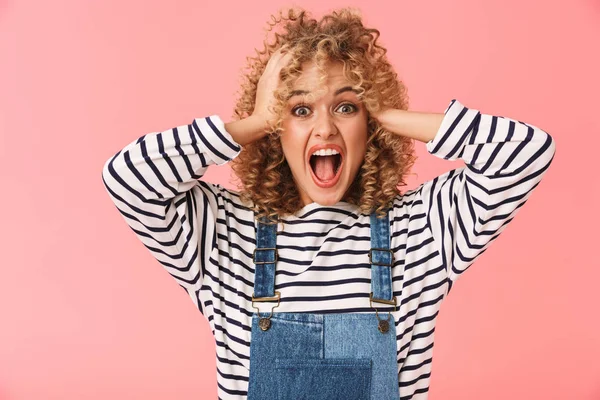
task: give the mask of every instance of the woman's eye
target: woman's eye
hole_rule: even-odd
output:
[[[346,107],[346,109],[350,108],[350,111],[343,113],[349,113],[356,110],[356,106],[353,106],[355,105],[349,103],[345,103],[340,106],[339,109]]]
[[[303,117],[307,115],[307,113],[301,114],[297,113],[298,110],[302,110],[303,109],[308,110],[308,107],[306,106],[296,106],[292,111],[293,114],[297,116],[301,116]]]
[[[300,105],[294,108],[293,107],[292,113],[297,116],[303,117],[307,116],[310,111],[309,107],[305,105]],[[338,107],[338,110],[341,110],[343,114],[348,114],[353,112],[357,110],[357,108],[355,105],[348,103],[344,103]],[[303,112],[298,112],[302,110],[306,110]]]

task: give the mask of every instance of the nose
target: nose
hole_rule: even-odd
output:
[[[314,127],[313,128],[313,132],[315,136],[320,137],[325,142],[331,135],[335,135],[337,132],[337,128],[333,119],[326,111],[316,118]]]

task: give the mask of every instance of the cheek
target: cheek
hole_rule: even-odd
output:
[[[287,131],[280,136],[280,140],[283,151],[287,161],[291,165],[295,165],[303,163],[305,144],[305,138],[300,135],[294,135],[291,131]]]
[[[360,163],[364,160],[365,155],[367,146],[367,135],[364,131],[351,138],[349,143],[349,147],[352,155],[352,159]]]

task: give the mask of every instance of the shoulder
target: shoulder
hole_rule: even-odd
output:
[[[217,218],[221,218],[226,221],[228,226],[232,224],[241,224],[245,225],[254,224],[254,220],[253,203],[244,201],[238,191],[227,188],[220,184],[215,184],[198,180],[198,189],[209,203],[217,216]]]
[[[423,188],[423,183],[415,188],[402,192],[398,194],[394,197],[392,207],[392,211],[396,212],[400,210],[405,211],[410,210],[412,207],[420,202],[422,203],[421,198],[421,192]]]

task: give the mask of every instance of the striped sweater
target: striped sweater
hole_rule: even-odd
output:
[[[434,332],[440,305],[460,276],[507,226],[541,180],[554,157],[555,145],[551,136],[538,127],[505,117],[484,114],[453,99],[447,108],[439,131],[425,146],[429,153],[447,160],[462,159],[465,164],[396,197],[390,212],[393,290],[398,302],[397,311],[392,312],[396,328],[399,393],[402,400],[427,398],[431,373]],[[241,146],[232,139],[218,115],[211,115],[165,131],[149,133],[132,142],[105,162],[102,173],[103,182],[110,197],[130,228],[163,267],[184,290],[207,320],[216,341],[217,382],[219,399],[247,399],[251,329],[253,281],[256,222],[249,204],[242,202],[239,193],[200,179],[211,164],[223,165],[240,154]],[[314,202],[282,220],[277,238],[279,258],[276,267],[275,290],[281,291],[281,304],[274,312],[373,312],[369,305],[370,271],[368,252],[371,247],[369,217],[345,201],[332,206],[322,206]]]

